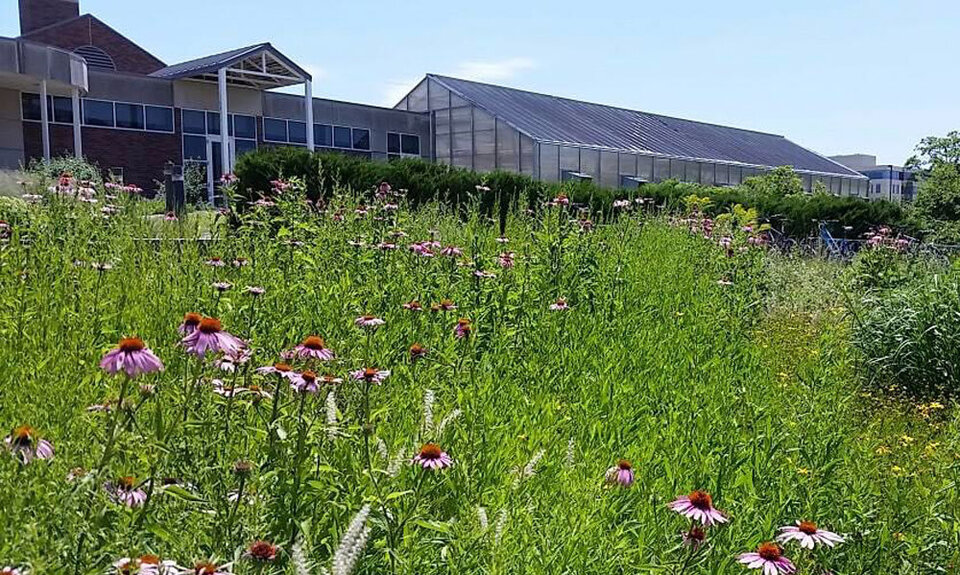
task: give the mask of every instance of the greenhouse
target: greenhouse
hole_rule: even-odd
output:
[[[818,181],[833,195],[866,196],[868,181],[862,175],[778,135],[663,116],[437,75],[427,75],[395,108],[430,114],[435,161],[478,171],[504,170],[524,173],[544,181],[589,180],[606,187],[636,187],[644,183],[671,179],[707,185],[734,186],[748,178],[780,166],[791,166],[801,177],[806,190],[811,192]]]

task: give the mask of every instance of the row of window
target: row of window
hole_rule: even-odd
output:
[[[370,151],[370,130],[362,128],[354,128],[342,126],[334,126],[326,124],[314,124],[313,129],[315,146],[328,147],[366,151]],[[264,117],[263,122],[263,138],[265,142],[298,144],[305,145],[307,141],[307,126],[305,122]]]
[[[182,125],[182,133],[187,134],[210,135],[220,135],[221,131],[220,116],[219,112],[182,109],[181,113]],[[228,114],[228,129],[229,135],[238,138],[257,140],[257,122],[254,116],[235,114]]]
[[[419,157],[421,153],[419,136],[415,135],[387,132],[387,151],[388,159],[396,159],[404,157]]]
[[[174,133],[174,121],[173,108],[169,107],[91,99],[82,99],[81,104],[81,123],[86,126],[114,128],[169,133]],[[48,96],[47,103],[49,122],[65,124],[72,124],[74,120],[72,101],[70,97]],[[42,121],[41,97],[37,94],[23,93],[21,97],[22,101],[22,118],[27,121]]]

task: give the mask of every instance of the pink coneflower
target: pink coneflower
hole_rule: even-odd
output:
[[[199,326],[203,318],[199,313],[185,313],[182,323],[177,329],[184,335],[188,335],[194,332]]]
[[[91,267],[95,270],[102,273],[103,272],[109,271],[113,269],[113,265],[108,262],[92,262]]]
[[[552,200],[552,205],[565,206],[569,205],[570,203],[569,197],[565,194],[559,194]]]
[[[410,311],[420,312],[424,309],[420,302],[413,299],[412,301],[402,304],[403,309]]]
[[[812,549],[817,545],[825,545],[829,547],[833,547],[838,543],[842,543],[844,538],[833,532],[818,528],[817,524],[809,521],[797,521],[795,525],[780,527],[781,534],[776,538],[779,542],[783,543],[794,540],[799,541],[802,548]]]
[[[498,243],[505,244],[510,242],[509,238],[508,238],[504,236],[500,236],[494,240]]]
[[[446,312],[453,311],[457,309],[457,305],[453,301],[448,299],[445,299],[440,302],[431,306],[431,311],[435,312],[442,311]]]
[[[453,461],[446,452],[443,451],[438,445],[431,443],[424,444],[420,451],[412,460],[412,464],[420,465],[423,469],[432,470],[441,470],[451,466]]]
[[[157,356],[147,347],[141,339],[134,337],[121,339],[117,347],[106,353],[100,363],[100,367],[112,376],[122,371],[131,377],[164,370],[164,366]]]
[[[459,247],[448,245],[441,250],[440,253],[441,256],[450,257],[458,257],[462,255],[462,251]]]
[[[215,282],[211,285],[215,290],[221,292],[221,293],[229,290],[233,287],[231,283],[227,282],[221,282]]]
[[[275,545],[263,540],[257,540],[250,544],[244,556],[258,562],[271,562],[275,560],[278,549]]]
[[[258,286],[248,286],[244,289],[244,293],[256,297],[258,297],[265,294],[265,288]]]
[[[570,306],[565,298],[557,298],[557,300],[552,304],[548,307],[552,311],[562,311],[569,310]]]
[[[787,558],[783,556],[783,551],[781,547],[774,543],[762,543],[758,548],[756,552],[742,554],[738,556],[738,561],[751,569],[763,569],[763,575],[791,574],[796,572],[796,568],[792,562]]]
[[[368,328],[373,329],[385,324],[385,321],[372,315],[364,315],[359,317],[355,321],[355,325],[362,328]]]
[[[0,568],[0,575],[23,575],[23,572],[18,568],[8,566],[6,567]]]
[[[299,393],[316,393],[319,389],[318,381],[316,373],[312,371],[305,371],[290,377],[290,385],[293,390]]]
[[[235,373],[238,366],[244,365],[252,358],[252,352],[248,349],[245,348],[240,350],[237,354],[224,353],[215,363],[216,367],[223,371],[231,373]]]
[[[217,257],[212,257],[206,261],[206,265],[213,267],[224,267],[226,264],[221,258]]]
[[[474,276],[481,279],[490,279],[495,277],[494,273],[478,269],[473,272]]]
[[[425,357],[428,352],[427,348],[418,343],[414,343],[409,349],[410,360],[414,362]]]
[[[376,368],[368,367],[369,368],[359,369],[351,372],[351,376],[354,380],[378,384],[382,383],[391,373],[389,370],[380,370]]]
[[[267,399],[268,400],[273,398],[273,394],[260,386],[254,384],[240,390],[242,394],[250,396],[249,398],[255,403]]]
[[[698,521],[704,525],[709,527],[715,523],[725,523],[728,521],[727,517],[713,506],[712,498],[709,493],[701,490],[693,491],[689,496],[684,496],[680,497],[668,505],[673,510],[688,518]]]
[[[136,478],[128,476],[112,482],[108,482],[104,484],[104,489],[113,501],[131,508],[136,508],[142,506],[145,502],[147,498],[146,492],[136,486]]]
[[[182,572],[175,562],[168,560],[161,560],[157,555],[144,555],[140,557],[132,559],[127,557],[122,558],[114,562],[113,566],[118,575],[178,575]]]
[[[323,361],[331,361],[335,356],[333,351],[326,347],[324,339],[318,336],[312,335],[304,339],[302,343],[293,348],[294,356],[303,359],[311,359]]]
[[[205,561],[196,563],[193,568],[183,570],[179,573],[182,575],[232,575],[231,567],[228,565],[218,566],[214,563]]]
[[[629,209],[631,206],[631,202],[627,199],[623,199],[621,200],[615,200],[613,203],[613,209]]]
[[[514,267],[515,263],[515,254],[512,252],[504,252],[499,255],[498,259],[500,267],[507,269]]]
[[[7,449],[11,451],[15,457],[18,457],[24,464],[28,464],[35,459],[44,460],[52,459],[54,455],[54,449],[52,444],[48,441],[40,438],[36,430],[28,426],[21,426],[14,429],[11,434],[5,438],[4,443]]]
[[[239,268],[245,267],[249,265],[249,260],[243,257],[236,257],[232,263],[234,267]]]
[[[381,242],[376,246],[378,250],[385,251],[391,251],[397,249],[396,244],[388,242]]]
[[[457,339],[461,339],[465,338],[469,336],[472,330],[471,320],[464,318],[460,318],[454,328],[454,334]]]
[[[624,487],[630,487],[634,481],[634,473],[630,462],[622,459],[614,466],[608,469],[605,474],[605,479],[608,484],[615,484]]]
[[[698,549],[706,542],[706,532],[701,528],[696,526],[692,526],[689,530],[683,533],[682,538],[683,545],[690,547],[694,550]]]
[[[247,346],[241,339],[223,330],[220,320],[208,317],[201,320],[196,330],[189,334],[181,340],[186,352],[202,357],[208,352],[231,354],[235,355]]]
[[[164,220],[169,222],[178,221],[178,218],[175,212],[167,212],[164,217]]]

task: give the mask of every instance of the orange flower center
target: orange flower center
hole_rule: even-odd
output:
[[[367,379],[372,379],[376,377],[379,372],[376,368],[369,368],[369,367],[364,369],[364,378]]]
[[[207,562],[200,562],[195,565],[194,570],[196,575],[211,575],[217,571],[217,567],[215,564]]]
[[[712,508],[712,497],[705,491],[698,490],[693,492],[688,496],[691,504],[698,509],[703,510],[708,510]]]
[[[424,459],[434,460],[435,459],[439,459],[442,455],[442,449],[438,446],[432,443],[428,443],[423,446],[420,451],[420,457]]]
[[[304,340],[302,344],[305,348],[313,350],[320,351],[325,349],[325,342],[321,337],[317,336],[309,336]]]
[[[141,564],[158,565],[160,564],[160,558],[155,555],[148,554],[141,556],[139,560]]]
[[[18,446],[27,446],[31,445],[33,436],[35,435],[35,430],[29,426],[20,426],[13,430],[12,435],[12,444]]]
[[[801,521],[798,527],[800,531],[806,534],[811,535],[816,533],[818,529],[816,524],[812,522],[808,521]]]
[[[455,306],[454,302],[451,300],[447,299],[440,301],[440,305],[441,309],[445,309],[445,310],[454,308]]]
[[[290,365],[283,363],[277,363],[273,366],[275,370],[281,372],[288,372],[292,371],[292,367]]]
[[[132,489],[135,485],[136,481],[135,477],[131,476],[127,476],[119,479],[118,482],[118,486],[123,489],[128,491]]]
[[[327,374],[323,376],[322,375],[322,379],[325,384],[331,384],[335,383],[337,378],[333,375]]]
[[[419,309],[422,307],[420,303],[418,301],[414,300],[414,301],[409,302],[408,307],[412,309]]]
[[[313,383],[316,381],[317,377],[316,373],[312,371],[306,371],[301,373],[301,377],[305,382],[309,383]]]
[[[757,552],[763,560],[774,561],[779,560],[782,556],[782,550],[777,544],[771,543],[763,543],[758,548]]]
[[[618,468],[621,470],[626,470],[628,471],[632,469],[632,467],[631,463],[627,460],[620,460],[618,463]]]
[[[202,315],[195,313],[185,313],[183,321],[184,325],[192,327],[196,327],[200,324],[202,320]]]
[[[222,329],[222,325],[219,319],[213,318],[205,318],[200,321],[199,325],[199,329],[202,333],[207,334],[212,334],[219,333]]]
[[[469,328],[471,323],[470,320],[466,319],[462,319],[458,320],[458,325],[462,328]]]
[[[265,541],[256,541],[249,547],[249,553],[253,558],[261,560],[272,560],[276,554],[276,547],[273,545]]]
[[[426,349],[421,345],[417,343],[414,343],[410,348],[410,353],[414,355],[419,355],[425,353]]]
[[[687,538],[695,541],[700,542],[704,541],[706,536],[704,531],[698,527],[692,527],[687,534]]]
[[[141,339],[134,337],[121,339],[118,346],[120,350],[125,353],[134,353],[145,349],[145,344]]]

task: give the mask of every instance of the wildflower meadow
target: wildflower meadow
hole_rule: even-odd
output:
[[[607,214],[584,213],[563,194],[533,210],[516,208],[493,220],[480,206],[409,205],[404,193],[385,184],[368,192],[333,189],[313,203],[297,181],[275,182],[256,201],[215,214],[168,214],[136,190],[79,181],[66,174],[58,180],[32,179],[18,198],[0,203],[0,436],[0,573],[144,574],[349,573],[760,573],[764,574],[955,573],[960,563],[959,429],[948,401],[892,398],[864,386],[864,363],[849,340],[854,320],[823,265],[769,253],[755,215],[739,208],[716,220],[662,213],[640,197],[621,198]]]

